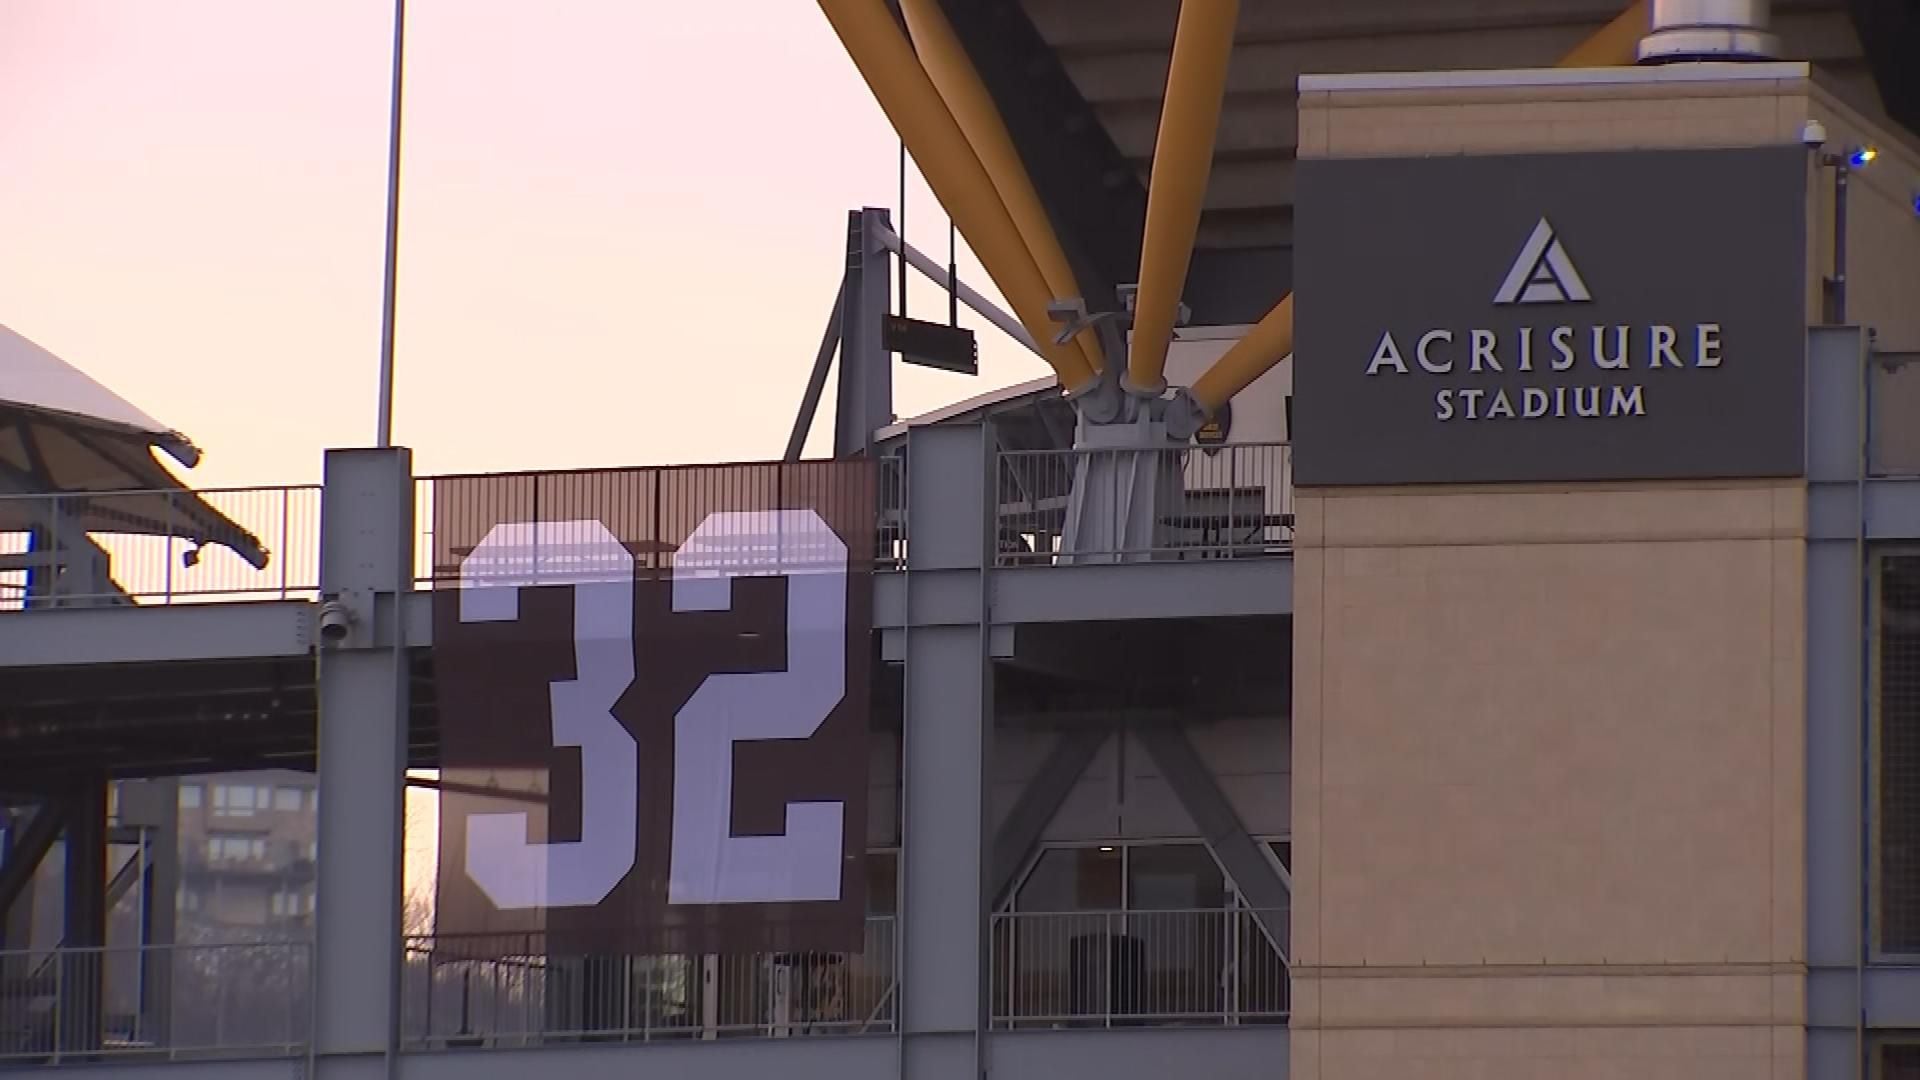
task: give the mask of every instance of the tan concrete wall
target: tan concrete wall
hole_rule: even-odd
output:
[[[1294,814],[1295,1075],[1303,1080],[1396,1076],[1799,1076],[1801,1071],[1803,623],[1804,493],[1797,484],[1624,489],[1305,492],[1298,496]]]
[[[1299,153],[1301,157],[1363,157],[1447,153],[1486,153],[1754,146],[1797,141],[1805,118],[1808,77],[1725,82],[1532,85],[1306,92],[1301,95]]]

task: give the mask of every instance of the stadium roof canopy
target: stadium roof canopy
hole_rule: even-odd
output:
[[[1293,350],[1292,260],[1298,81],[1302,74],[1603,67],[1635,64],[1652,24],[1648,0],[1119,0],[817,0],[934,190],[1085,418],[1096,424],[1127,421],[1144,408],[1165,421],[1166,434],[1180,440]],[[1811,62],[1822,81],[1869,118],[1920,131],[1920,4],[1915,0],[1759,0],[1746,19],[1769,18],[1779,55],[1758,58]],[[1168,387],[1164,363],[1182,303],[1190,324],[1252,327],[1188,387]],[[1119,309],[1122,289],[1133,289],[1125,343],[1116,343],[1072,309],[1076,299],[1094,313]]]
[[[54,354],[0,324],[0,496],[59,495],[60,519],[87,532],[175,536],[193,543],[214,543],[227,547],[258,568],[267,557],[258,540],[186,489],[151,452],[158,447],[189,468],[198,463],[200,453],[186,436],[167,427]],[[50,527],[50,501],[27,498],[0,498],[0,533]],[[142,494],[88,497],[110,492],[138,492]]]
[[[1289,290],[1298,77],[1302,74],[1551,67],[1621,14],[1627,0],[1241,0],[1207,192],[1184,297],[1197,324],[1229,325],[1257,321]],[[954,30],[995,101],[1091,304],[1111,301],[1116,285],[1137,281],[1151,167],[1180,4],[1175,0],[941,0]],[[1920,132],[1920,7],[1914,0],[1774,0],[1772,25],[1785,59],[1813,61],[1829,86],[1870,117],[1888,116]]]

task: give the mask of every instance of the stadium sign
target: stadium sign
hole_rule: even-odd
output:
[[[437,933],[482,953],[522,947],[530,934],[553,952],[857,951],[862,945],[871,560],[860,558],[873,537],[872,466],[854,461],[435,480],[435,682],[443,767]]]
[[[1308,161],[1299,165],[1295,392],[1298,402],[1295,473],[1299,485],[1467,483],[1794,475],[1800,468],[1805,306],[1805,161],[1797,148]]]

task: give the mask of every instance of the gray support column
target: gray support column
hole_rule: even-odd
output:
[[[992,681],[986,592],[992,498],[989,430],[982,425],[918,428],[909,435],[907,495],[910,527],[907,578],[909,610],[912,604],[912,575],[918,571],[977,571],[981,590],[982,624],[908,629],[905,633],[905,697],[902,816],[903,879],[900,891],[901,1076],[907,1080],[976,1080],[986,1072],[987,956],[991,845],[987,786],[992,726]]]
[[[1858,327],[1832,327],[1810,331],[1808,387],[1808,482],[1806,733],[1807,1070],[1808,1080],[1847,1080],[1862,1076],[1863,968],[1867,955],[1863,917],[1870,856],[1866,849],[1863,813],[1867,763],[1864,738],[1863,546],[1861,542],[1865,339]]]
[[[324,1077],[387,1075],[398,1046],[402,939],[402,873],[408,691],[406,640],[399,626],[377,627],[376,618],[398,622],[401,606],[397,594],[411,589],[414,502],[409,450],[331,450],[326,458],[321,527],[320,584],[324,605],[347,614],[347,633],[331,642],[323,633],[319,654],[318,855],[313,1052]]]
[[[107,784],[104,777],[89,777],[76,781],[69,791],[65,853],[63,938],[58,1003],[59,1050],[61,1055],[84,1054],[98,1050],[102,1035],[102,986],[106,932]]]
[[[891,288],[888,253],[883,237],[891,231],[887,210],[869,208],[849,213],[847,258],[841,308],[840,358],[834,441],[835,457],[848,457],[870,450],[874,431],[892,422],[891,358],[882,341],[884,321],[890,312]]]
[[[124,782],[120,786],[120,819],[122,824],[143,827],[147,836],[147,864],[142,870],[143,880],[133,886],[141,890],[145,922],[141,944],[145,946],[139,965],[142,982],[142,1021],[145,1030],[164,1036],[170,1033],[171,998],[175,953],[171,947],[176,937],[176,899],[179,881],[178,804],[179,779],[167,778]]]

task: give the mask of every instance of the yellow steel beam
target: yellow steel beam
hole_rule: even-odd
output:
[[[820,6],[897,132],[901,135],[935,195],[948,212],[1069,393],[1081,389],[1094,379],[1094,370],[1078,348],[1052,344],[1055,329],[1046,307],[1053,295],[991,179],[882,0],[819,0]]]
[[[1557,66],[1567,68],[1624,66],[1636,63],[1638,42],[1648,33],[1650,22],[1647,0],[1636,0],[1627,10],[1589,37],[1559,61]]]
[[[1083,297],[1080,288],[1014,143],[994,103],[937,0],[900,0],[900,7],[914,48],[926,73],[988,175],[1055,301]],[[1097,334],[1089,328],[1076,336],[1073,343],[1094,371],[1104,367]]]
[[[1164,368],[1209,181],[1217,129],[1234,42],[1239,0],[1182,0],[1151,171],[1139,283],[1136,295],[1127,384],[1133,390],[1156,396],[1164,389]]]
[[[1290,293],[1242,339],[1221,356],[1191,388],[1194,401],[1209,415],[1293,351],[1293,298]],[[1650,26],[1646,0],[1637,0],[1628,9],[1564,56],[1556,67],[1595,67],[1631,65],[1637,61],[1636,45]]]

